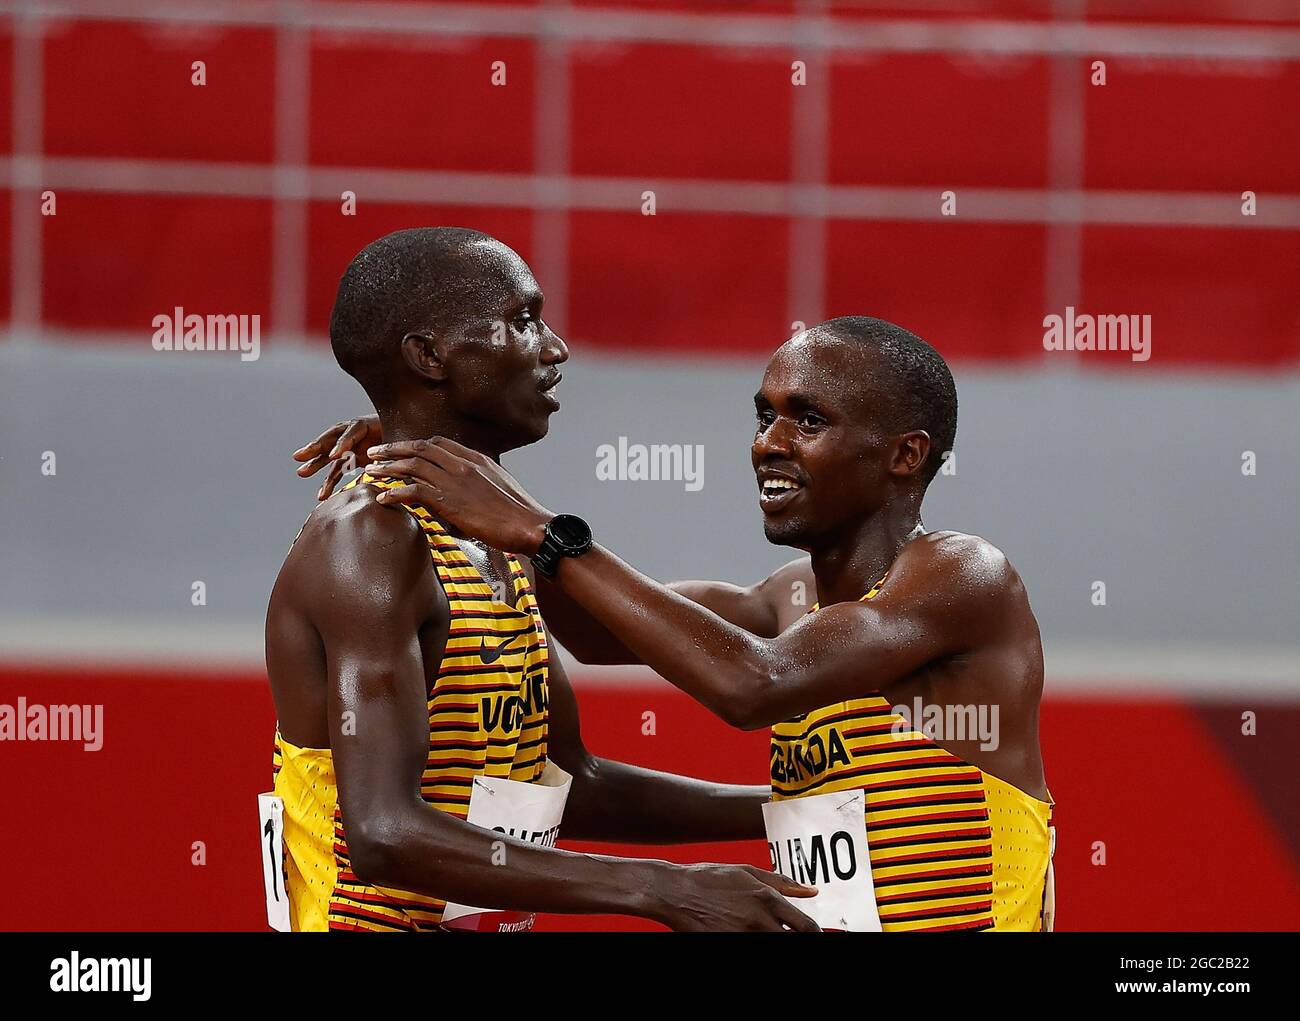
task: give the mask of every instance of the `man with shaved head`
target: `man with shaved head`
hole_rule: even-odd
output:
[[[580,517],[548,512],[496,464],[446,436],[379,445],[367,470],[406,483],[387,495],[394,503],[418,502],[464,532],[527,554],[550,580],[542,599],[549,619],[565,622],[557,633],[580,658],[600,662],[642,662],[736,728],[772,727],[770,770],[774,803],[764,808],[772,864],[782,873],[820,888],[805,908],[826,928],[896,930],[1040,930],[1052,927],[1051,806],[1037,736],[1043,664],[1039,631],[1020,577],[1002,553],[984,538],[924,528],[921,502],[954,440],[958,405],[951,373],[936,349],[901,327],[870,317],[844,317],[792,337],[771,357],[755,399],[756,425],[751,454],[766,537],[808,553],[750,590],[706,581],[659,585],[595,542]],[[808,613],[789,596],[799,580],[816,585],[818,604]]]
[[[280,807],[290,926],[296,930],[430,931],[444,926],[502,931],[530,928],[536,911],[618,913],[652,918],[674,929],[817,929],[783,897],[813,894],[806,886],[745,866],[698,865],[576,854],[554,848],[557,831],[576,838],[662,843],[759,837],[767,789],[706,783],[596,758],[583,747],[574,698],[559,662],[551,657],[529,567],[517,553],[460,536],[428,508],[410,502],[384,507],[395,483],[362,475],[315,508],[292,546],[272,592],[266,623],[267,668],[278,715],[274,793]],[[375,406],[384,438],[397,443],[442,434],[487,462],[545,436],[568,348],[542,321],[543,294],[526,263],[500,241],[456,227],[397,231],[364,248],[342,276],[331,320],[331,345],[341,367],[360,382]]]

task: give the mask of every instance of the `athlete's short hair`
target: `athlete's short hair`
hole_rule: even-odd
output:
[[[829,320],[814,329],[825,330],[840,338],[870,345],[898,383],[894,396],[891,429],[899,433],[920,429],[930,434],[931,448],[922,473],[927,486],[939,471],[945,453],[952,450],[955,439],[958,405],[954,379],[944,358],[927,342],[900,326],[880,319],[864,316],[846,316]]]
[[[404,335],[421,330],[438,331],[447,327],[463,314],[482,286],[475,271],[475,260],[469,256],[474,245],[495,240],[479,231],[454,227],[424,227],[398,230],[372,242],[357,254],[340,279],[329,327],[332,350],[340,367],[364,386],[372,399]]]

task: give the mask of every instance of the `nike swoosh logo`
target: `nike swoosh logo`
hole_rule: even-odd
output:
[[[515,634],[508,639],[499,643],[494,647],[490,649],[486,646],[486,640],[482,638],[479,653],[480,661],[485,664],[491,664],[496,662],[501,656],[506,647],[513,643],[516,639],[522,636],[521,634]]]

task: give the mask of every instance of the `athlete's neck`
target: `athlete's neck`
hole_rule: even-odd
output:
[[[810,551],[819,606],[858,600],[884,575],[907,542],[925,531],[920,519],[919,501],[898,500],[862,520],[825,544]]]
[[[447,438],[486,455],[499,462],[502,451],[498,449],[478,430],[462,422],[456,420],[439,408],[417,407],[409,406],[379,411],[383,440],[388,443],[430,438],[436,436]]]

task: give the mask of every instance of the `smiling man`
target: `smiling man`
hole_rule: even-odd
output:
[[[754,589],[695,582],[663,587],[595,543],[582,519],[542,508],[498,465],[446,438],[376,447],[371,471],[407,482],[383,496],[390,503],[420,502],[470,535],[528,553],[554,589],[543,597],[549,616],[560,595],[574,603],[563,637],[580,632],[572,613],[580,607],[596,659],[644,662],[734,727],[772,727],[770,843],[775,864],[793,875],[845,883],[848,897],[872,900],[861,926],[898,930],[1033,930],[1051,928],[1051,806],[1038,743],[1038,709],[1044,674],[1039,630],[1019,576],[1000,551],[978,536],[924,529],[921,502],[955,436],[957,404],[952,376],[938,351],[897,325],[866,317],[845,317],[822,324],[792,338],[771,358],[755,400],[757,419],[752,458],[767,539],[806,551],[810,559],[789,565]],[[910,720],[896,706],[938,707],[940,720],[958,719],[965,708],[992,710],[1000,731],[995,742]],[[791,608],[790,584],[812,576],[819,600],[812,613]],[[870,876],[851,869],[852,848],[866,846]],[[844,820],[844,806],[854,804],[858,822]],[[781,859],[781,847],[793,847],[798,860]],[[839,847],[844,858],[815,857]]]

